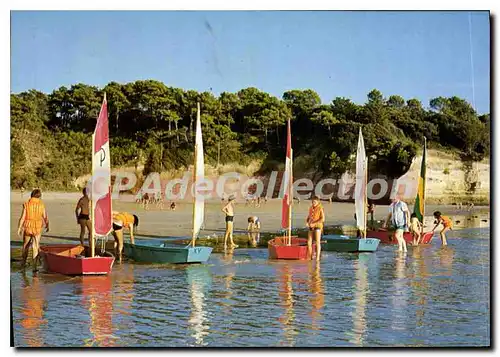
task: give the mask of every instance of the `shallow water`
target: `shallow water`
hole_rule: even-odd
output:
[[[30,271],[24,275],[16,269],[17,261],[11,274],[14,337],[16,346],[137,346],[144,347],[227,346],[236,347],[271,346],[490,346],[490,262],[489,229],[469,229],[449,232],[449,247],[442,248],[436,236],[431,246],[411,247],[406,255],[397,254],[394,246],[381,245],[376,253],[353,254],[324,252],[320,265],[310,262],[268,261],[266,249],[237,249],[231,254],[213,254],[208,264],[185,266],[142,265],[129,262],[115,265],[111,275],[103,277],[70,277],[40,273],[34,277]]]

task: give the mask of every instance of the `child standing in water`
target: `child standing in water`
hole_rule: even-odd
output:
[[[417,216],[414,212],[411,216],[409,230],[412,235],[413,239],[413,245],[415,246],[419,244],[421,239],[423,226],[421,222],[418,220]]]
[[[440,232],[440,237],[442,242],[442,246],[446,246],[447,245],[446,232],[451,229],[452,229],[452,222],[450,218],[446,216],[442,215],[440,211],[437,211],[433,214],[436,219],[435,223],[437,224],[435,226],[432,231],[433,233],[437,227],[441,224],[443,225],[443,229]]]
[[[227,240],[229,237],[230,241],[230,248],[234,248],[238,247],[235,243],[234,245],[233,236],[233,227],[234,215],[233,202],[235,198],[232,194],[228,199],[228,203],[222,208],[222,212],[224,212],[226,216],[225,218],[226,226],[226,230],[224,240],[224,248],[228,247],[227,246]]]

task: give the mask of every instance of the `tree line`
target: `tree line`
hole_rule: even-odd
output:
[[[113,167],[144,165],[144,174],[188,167],[192,165],[197,101],[201,103],[201,116],[206,162],[213,165],[236,162],[246,164],[256,159],[262,160],[261,174],[277,168],[283,162],[287,119],[291,119],[295,167],[298,171],[337,176],[352,168],[359,127],[363,129],[366,150],[370,160],[370,172],[394,178],[406,173],[426,135],[429,146],[457,152],[465,160],[480,160],[490,153],[490,115],[477,113],[467,101],[456,96],[432,98],[426,107],[417,99],[405,99],[397,94],[386,97],[377,89],[368,92],[366,103],[358,104],[345,97],[336,97],[329,103],[322,103],[318,94],[311,89],[286,91],[281,99],[255,88],[246,88],[235,93],[223,92],[218,97],[211,93],[170,87],[156,80],[140,80],[124,84],[112,82],[101,88],[80,83],[67,87],[61,87],[48,94],[33,90],[11,95],[11,188],[39,186],[48,189],[74,189],[74,179],[91,171],[91,137],[105,92],[107,97],[110,128],[110,142]]]

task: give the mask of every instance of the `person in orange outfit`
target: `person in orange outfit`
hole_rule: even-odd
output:
[[[309,209],[309,213],[306,222],[308,229],[309,227],[308,238],[308,255],[309,259],[312,259],[312,241],[314,236],[316,247],[316,260],[320,260],[321,248],[321,235],[325,219],[324,211],[322,206],[317,196],[313,196],[311,205]]]
[[[34,189],[31,194],[31,198],[23,204],[23,209],[18,226],[18,235],[23,237],[22,258],[22,268],[25,268],[28,255],[28,250],[31,245],[33,258],[33,272],[37,272],[39,247],[43,226],[45,225],[47,233],[49,230],[49,222],[44,203],[42,202],[41,197],[42,195],[40,189]]]
[[[452,221],[449,217],[442,215],[440,211],[437,211],[433,214],[436,219],[435,223],[437,224],[435,226],[432,231],[433,233],[437,227],[441,224],[443,225],[443,229],[440,232],[440,237],[442,242],[442,246],[446,246],[447,245],[446,232],[451,229],[452,229]]]
[[[139,218],[135,215],[125,212],[113,212],[113,231],[112,233],[115,239],[114,248],[120,262],[121,262],[123,246],[124,239],[123,234],[123,229],[128,228],[130,232],[130,239],[132,244],[134,244],[134,229],[138,226],[139,222]]]

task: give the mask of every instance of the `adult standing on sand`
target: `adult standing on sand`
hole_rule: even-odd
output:
[[[31,244],[33,259],[33,272],[37,272],[39,246],[43,227],[44,224],[48,233],[49,229],[49,222],[44,203],[41,201],[41,191],[38,189],[34,189],[31,194],[31,198],[23,204],[23,209],[18,226],[18,235],[23,236],[22,259],[22,268],[25,268],[28,255],[28,250]]]
[[[387,227],[390,221],[392,226],[395,228],[395,236],[398,242],[398,251],[407,252],[406,242],[404,238],[404,232],[408,230],[408,225],[410,221],[410,213],[407,204],[401,200],[398,194],[393,200],[389,208],[389,213],[385,222],[383,228]]]
[[[228,247],[227,246],[227,242],[228,236],[230,239],[230,248],[234,248],[238,247],[235,243],[234,245],[233,236],[234,213],[233,202],[235,198],[232,194],[228,199],[228,203],[222,208],[222,212],[226,213],[225,214],[226,230],[224,238],[224,248]]]
[[[87,193],[87,189],[85,187],[82,192],[83,196],[79,200],[76,206],[75,211],[76,218],[77,222],[80,226],[81,230],[80,235],[80,241],[83,246],[84,244],[84,239],[86,229],[88,232],[88,238],[90,243],[91,236],[91,232],[92,228],[90,218],[90,201]]]
[[[313,196],[308,216],[306,220],[307,227],[309,228],[308,237],[308,255],[309,259],[312,259],[312,241],[314,236],[316,247],[316,260],[320,260],[321,252],[321,235],[325,219],[324,210],[319,200],[319,196]]]

